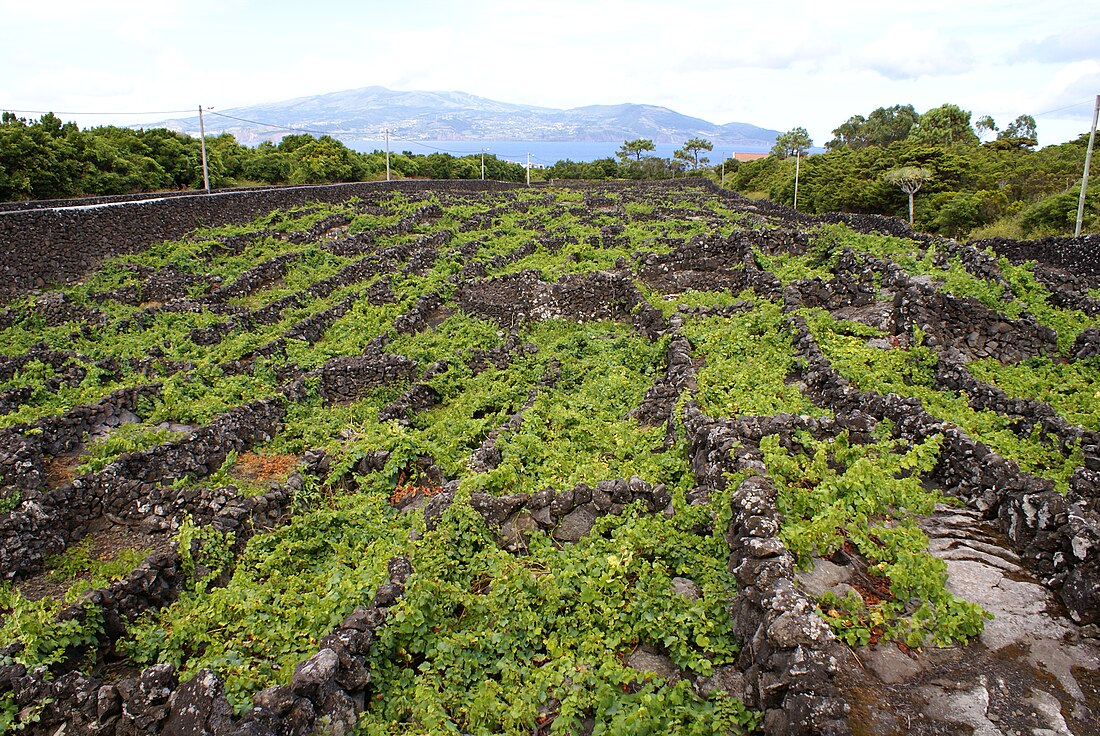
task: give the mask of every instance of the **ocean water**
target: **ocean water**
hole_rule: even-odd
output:
[[[623,142],[515,141],[411,141],[390,139],[390,152],[410,151],[415,154],[425,155],[435,152],[444,152],[458,157],[479,153],[483,150],[503,160],[525,164],[530,153],[532,165],[548,166],[565,159],[577,162],[591,161],[616,155]],[[767,152],[769,148],[722,146],[716,145],[713,151],[707,154],[712,164],[721,163],[724,152],[729,159],[737,152]],[[385,141],[360,140],[346,140],[344,144],[358,152],[384,151]],[[669,158],[676,149],[680,148],[680,144],[656,144],[656,150],[646,155]]]

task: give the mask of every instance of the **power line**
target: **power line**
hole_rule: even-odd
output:
[[[1092,101],[1092,98],[1086,98],[1063,107],[1062,107],[1036,114],[1036,118],[1063,111],[1083,105]]]
[[[90,112],[56,111],[26,110],[10,108],[0,108],[7,112],[32,114],[79,115],[128,115],[132,116],[143,115],[155,115],[180,114],[194,112],[190,110],[152,111],[130,112]]]
[[[443,153],[466,155],[478,155],[480,151],[467,152],[450,149],[443,149],[435,147],[410,139],[405,138],[395,135],[391,135],[391,138],[432,150]]]
[[[322,135],[337,135],[329,131],[323,131],[292,127],[268,123],[237,117],[207,109],[206,111],[210,114],[246,123],[290,131]]]

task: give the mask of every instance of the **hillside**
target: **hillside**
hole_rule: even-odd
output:
[[[1018,732],[1089,733],[1100,713],[1095,667],[1100,629],[1100,516],[1100,279],[1078,267],[1093,242],[991,243],[1013,257],[913,232],[894,218],[836,215],[816,218],[684,180],[526,188],[500,183],[416,182],[323,188],[310,205],[229,212],[278,191],[0,215],[0,234],[19,232],[13,222],[55,222],[115,253],[77,281],[13,298],[0,311],[0,548],[0,652],[0,730],[110,734],[764,733],[787,734]],[[240,224],[206,227],[140,248],[142,232],[185,231],[187,217]]]
[[[643,137],[658,143],[680,144],[692,137],[703,137],[718,145],[736,145],[744,149],[769,150],[779,132],[744,123],[715,124],[658,106],[638,104],[599,105],[562,109],[505,103],[460,92],[396,91],[375,86],[219,111],[205,117],[206,130],[211,134],[227,132],[246,145],[254,145],[264,140],[279,140],[287,131],[232,119],[237,118],[305,130],[322,131],[344,140],[378,140],[386,128],[409,140],[483,140],[620,142]],[[142,126],[146,128],[163,127],[197,136],[200,130],[198,116]]]

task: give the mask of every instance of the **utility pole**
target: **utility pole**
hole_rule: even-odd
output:
[[[726,157],[726,153],[723,150],[721,184],[723,188],[725,185],[725,171]]]
[[[1081,235],[1088,180],[1098,120],[1100,116],[1100,95],[1097,95],[1096,102],[1085,162],[1078,207],[1074,238]]]
[[[485,179],[485,149],[483,148],[481,152],[481,180],[484,181]]]
[[[203,113],[203,109],[201,105],[198,107],[200,123],[200,145],[204,187],[206,193],[210,194],[210,186],[208,172],[207,157],[205,143],[205,131]]]
[[[526,183],[528,187],[530,187],[531,181],[531,155],[529,152],[527,155],[526,178]]]
[[[798,200],[799,171],[800,163],[800,147],[796,145],[796,174],[794,192],[794,209],[797,210]]]
[[[389,135],[390,131],[387,128],[384,132],[385,134],[386,156],[386,180],[387,182],[391,181],[390,156]]]

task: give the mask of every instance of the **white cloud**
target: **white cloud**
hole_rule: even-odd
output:
[[[1069,119],[1090,119],[1095,97],[1100,88],[1100,61],[1090,60],[1076,62],[1063,66],[1053,76],[1040,95],[1035,98],[1034,103],[1038,109],[1036,113],[1044,116],[1049,115]]]
[[[783,32],[776,37],[766,34],[741,34],[734,40],[727,38],[709,39],[702,43],[691,44],[691,48],[677,65],[681,70],[692,71],[701,69],[716,70],[741,68],[786,69],[798,65],[814,65],[836,55],[841,48],[835,39],[806,28],[798,28]]]
[[[1025,59],[1031,59],[1042,62],[1068,62],[1086,60],[1100,60],[1100,23],[1092,23],[1077,26],[1046,37],[1039,41],[1027,41],[1020,46],[1017,55]]]
[[[961,74],[971,70],[976,63],[969,44],[965,41],[945,37],[935,31],[917,28],[910,24],[900,24],[892,27],[864,46],[854,55],[853,60],[857,66],[875,71],[892,80],[916,79],[926,76],[947,76]]]
[[[211,104],[220,110],[378,84],[404,90],[457,90],[505,101],[552,107],[624,102],[657,104],[718,123],[741,121],[782,130],[804,125],[820,143],[847,117],[885,105],[913,103],[920,111],[947,102],[999,119],[1049,110],[1092,96],[1100,86],[1088,43],[1100,35],[1100,14],[1064,0],[1048,0],[1039,13],[1032,0],[929,0],[911,8],[867,0],[846,0],[830,5],[805,0],[747,5],[720,0],[683,0],[675,5],[657,0],[562,0],[553,4],[492,0],[409,0],[386,4],[348,0],[315,0],[309,8],[288,0],[139,0],[56,0],[47,4],[0,0],[6,34],[0,49],[0,106],[69,110],[171,110]],[[1079,28],[1066,32],[1063,19],[1073,7]],[[1039,59],[1058,55],[1079,57],[1064,66]],[[1042,132],[1053,127],[1039,118],[1044,143],[1053,140]],[[76,119],[81,125],[117,121]]]

